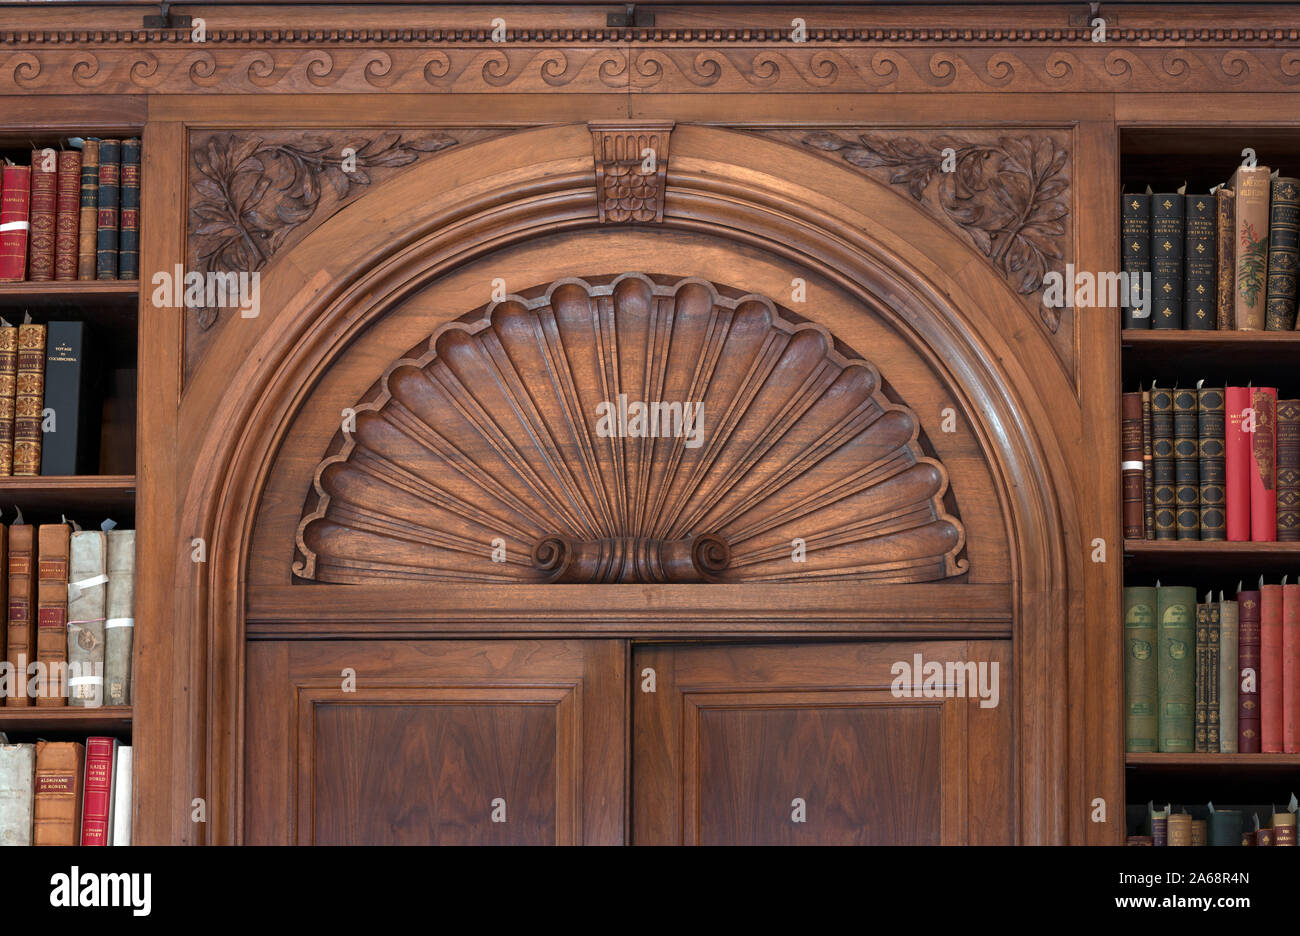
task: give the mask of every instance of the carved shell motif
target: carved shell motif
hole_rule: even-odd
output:
[[[317,471],[297,533],[298,578],[337,583],[476,581],[486,583],[599,582],[770,582],[831,577],[878,582],[925,582],[965,573],[963,527],[944,510],[946,470],[920,450],[916,415],[885,397],[876,367],[844,350],[826,330],[780,310],[769,300],[693,279],[625,274],[615,278],[567,279],[489,305],[440,329],[390,368],[355,408],[355,424],[339,432]]]

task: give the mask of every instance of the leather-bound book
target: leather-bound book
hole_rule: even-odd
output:
[[[1142,396],[1143,418],[1143,514],[1144,540],[1155,540],[1154,483],[1152,425],[1151,396],[1150,391],[1143,391]]]
[[[18,335],[18,328],[0,319],[0,476],[12,476],[13,460],[14,411],[15,403]]]
[[[1158,329],[1183,329],[1183,256],[1185,236],[1185,197],[1177,193],[1160,193],[1152,196],[1151,251],[1153,300],[1152,305],[1152,327]]]
[[[0,846],[27,846],[32,844],[34,783],[35,777],[35,746],[31,744],[0,744]]]
[[[1183,296],[1184,300],[1183,325],[1188,330],[1214,330],[1217,326],[1217,306],[1216,257],[1217,223],[1214,197],[1207,195],[1187,196],[1186,201]]]
[[[57,163],[56,221],[54,263],[54,279],[62,281],[77,279],[79,215],[80,211],[81,152],[76,150],[59,151]]]
[[[1230,188],[1221,185],[1216,192],[1216,259],[1217,329],[1230,330],[1235,327],[1235,302],[1234,297],[1235,275],[1235,245],[1234,226],[1235,192]]]
[[[92,280],[96,278],[96,263],[99,157],[99,141],[95,139],[86,139],[83,144],[79,207],[79,221],[77,275],[78,280]]]
[[[1260,682],[1261,624],[1260,595],[1259,591],[1238,591],[1239,625],[1239,666],[1238,753],[1260,753]]]
[[[104,280],[118,279],[119,245],[120,172],[121,140],[106,139],[100,141],[99,155],[100,159],[97,223],[97,279]]]
[[[41,447],[43,438],[42,425],[46,336],[45,324],[25,323],[18,327],[18,346],[16,380],[13,476],[35,476],[39,474]]]
[[[1254,431],[1250,438],[1253,463],[1250,479],[1251,540],[1257,542],[1277,541],[1276,480],[1277,476],[1276,419],[1277,392],[1275,388],[1252,388],[1251,397],[1254,414]]]
[[[1124,589],[1126,751],[1133,753],[1155,752],[1157,748],[1157,669],[1156,589],[1149,587],[1128,587]]]
[[[1191,824],[1191,845],[1194,847],[1202,847],[1207,846],[1208,833],[1206,820],[1193,818]]]
[[[5,164],[0,175],[0,282],[15,282],[24,280],[26,274],[28,246],[30,230],[30,167]]]
[[[1282,753],[1282,716],[1283,694],[1282,639],[1283,589],[1281,585],[1266,585],[1260,582],[1260,644],[1259,695],[1261,726],[1261,752],[1266,753]]]
[[[1274,830],[1269,827],[1261,827],[1256,833],[1256,842],[1258,846],[1265,847],[1270,847],[1274,845]]]
[[[1152,805],[1148,803],[1148,822],[1154,847],[1165,847],[1168,843],[1168,821],[1169,809],[1160,810],[1154,809]]]
[[[1300,257],[1300,180],[1288,177],[1272,179],[1270,207],[1269,246],[1266,288],[1265,328],[1271,331],[1290,331],[1296,327],[1297,261]]]
[[[83,798],[82,789],[84,773],[84,746],[80,743],[39,741],[36,745],[36,769],[34,807],[34,844],[38,846],[69,846],[79,844]]]
[[[67,654],[69,669],[68,693],[69,705],[97,707],[104,704],[105,681],[104,676],[105,656],[106,587],[108,580],[106,572],[105,533],[98,530],[73,531],[70,538],[70,565],[68,591]]]
[[[117,740],[111,737],[91,737],[86,740],[85,755],[85,773],[80,843],[84,846],[108,846],[112,843],[113,785]]]
[[[1209,622],[1208,605],[1199,602],[1196,606],[1195,653],[1195,720],[1194,749],[1196,753],[1208,753],[1209,665],[1209,655],[1208,640]]]
[[[1227,846],[1238,847],[1242,846],[1243,816],[1239,810],[1225,810],[1215,809],[1209,813],[1207,821],[1207,845],[1212,846]]]
[[[48,323],[44,383],[44,406],[55,413],[54,431],[44,434],[41,458],[41,475],[71,475],[96,473],[99,463],[100,416],[103,401],[98,391],[98,372],[91,342],[85,323],[73,321],[55,321]]]
[[[1160,752],[1177,753],[1193,753],[1195,734],[1195,659],[1196,631],[1195,627],[1196,597],[1194,589],[1186,586],[1157,586],[1158,623],[1158,744]]]
[[[57,221],[57,153],[52,149],[32,150],[31,159],[30,229],[28,268],[28,279],[32,281],[50,281],[54,279],[55,241]]]
[[[1122,398],[1122,449],[1121,458],[1123,519],[1124,537],[1128,539],[1140,539],[1144,536],[1143,518],[1142,393],[1123,393]]]
[[[1274,814],[1272,825],[1274,834],[1273,841],[1274,846],[1285,847],[1295,847],[1297,843],[1296,813],[1282,812]]]
[[[1220,721],[1221,711],[1219,689],[1221,625],[1219,604],[1213,600],[1212,594],[1207,594],[1205,606],[1207,610],[1207,664],[1206,668],[1207,722],[1207,753],[1218,753],[1220,749]]]
[[[1151,329],[1150,303],[1144,310],[1140,291],[1151,272],[1151,196],[1144,194],[1126,194],[1121,196],[1121,269],[1129,285],[1131,302],[1123,307],[1123,329]]]
[[[44,675],[38,679],[37,706],[66,706],[67,627],[69,554],[71,528],[66,524],[42,524],[38,528],[37,638],[37,656],[44,669]]]
[[[1243,830],[1241,844],[1244,847],[1253,847],[1257,845],[1257,830]]]
[[[3,574],[3,570],[7,569],[8,532],[6,527],[0,524],[0,608],[6,605],[7,576]],[[7,659],[8,628],[6,619],[5,625],[0,627],[0,662]],[[17,682],[12,670],[8,681],[12,691],[17,691]],[[0,743],[4,740],[3,733],[0,733]],[[2,705],[4,699],[0,699]]]
[[[35,601],[36,582],[35,555],[35,527],[28,524],[12,524],[8,532],[7,660],[18,683],[13,693],[5,698],[6,706],[28,707],[32,705],[28,682],[28,668],[36,660]]]
[[[1198,381],[1197,401],[1198,423],[1199,518],[1200,540],[1224,540],[1226,536],[1225,445],[1225,393],[1222,387],[1202,387]]]
[[[1236,227],[1235,326],[1238,330],[1263,330],[1265,326],[1266,282],[1269,236],[1270,173],[1267,166],[1241,167],[1236,170],[1232,187],[1236,193],[1235,220]]]
[[[1277,540],[1291,542],[1300,541],[1300,400],[1279,400],[1277,404],[1277,480],[1276,487],[1277,509]]]
[[[1199,540],[1199,457],[1197,391],[1193,389],[1174,389],[1173,395],[1174,452],[1175,470],[1175,518],[1177,540]]]
[[[1282,585],[1283,599],[1281,648],[1282,660],[1282,745],[1284,753],[1300,753],[1300,584],[1287,584]]]
[[[1246,411],[1251,408],[1251,390],[1247,387],[1227,387],[1225,392],[1226,404],[1225,448],[1226,518],[1227,540],[1232,541],[1249,541],[1251,537],[1251,519],[1250,498],[1253,463],[1251,447],[1252,434],[1246,431]]]
[[[1239,652],[1239,634],[1238,605],[1235,600],[1223,600],[1221,592],[1219,606],[1221,634],[1220,642],[1219,700],[1220,704],[1220,753],[1237,753],[1238,747],[1239,672],[1238,668]]]
[[[1186,813],[1175,813],[1168,816],[1167,826],[1168,832],[1168,847],[1186,847],[1192,845],[1192,833],[1191,829],[1192,817]]]
[[[134,628],[133,603],[135,559],[135,530],[111,530],[106,533],[108,585],[105,629],[106,643],[105,674],[107,705],[128,705],[132,699],[132,657]]]
[[[141,155],[141,141],[138,137],[121,140],[121,199],[119,249],[119,262],[118,279],[133,280],[139,278],[139,222]]]
[[[1175,514],[1175,473],[1174,452],[1173,393],[1169,390],[1156,388],[1153,383],[1151,393],[1153,438],[1153,490],[1155,539],[1160,540],[1172,540],[1177,538]]]

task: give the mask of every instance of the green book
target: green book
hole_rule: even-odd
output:
[[[1157,751],[1157,670],[1156,647],[1156,589],[1149,587],[1129,587],[1124,589],[1126,751],[1136,753]]]
[[[1207,837],[1209,846],[1233,846],[1240,847],[1242,843],[1243,821],[1243,814],[1237,810],[1219,810],[1211,809],[1208,818],[1208,830]]]
[[[1195,588],[1183,586],[1157,586],[1158,666],[1157,689],[1158,748],[1161,753],[1195,753],[1196,649],[1196,616],[1197,606]]]
[[[1238,675],[1239,631],[1238,606],[1235,600],[1222,600],[1222,591],[1219,603],[1221,627],[1220,650],[1219,688],[1220,722],[1219,753],[1238,753]]]

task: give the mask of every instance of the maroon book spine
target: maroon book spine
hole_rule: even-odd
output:
[[[1251,540],[1257,542],[1277,541],[1277,502],[1276,498],[1277,460],[1277,392],[1275,388],[1252,388],[1252,406],[1254,410],[1254,430],[1251,440],[1253,459],[1250,487]]]
[[[1266,753],[1283,753],[1282,729],[1283,677],[1282,635],[1283,619],[1283,587],[1279,585],[1260,585],[1260,651],[1259,684],[1261,731],[1261,752]]]
[[[83,801],[80,844],[84,846],[106,846],[111,844],[108,837],[113,795],[112,790],[115,739],[108,737],[92,737],[87,739],[85,750],[85,777],[83,787]]]
[[[1144,533],[1143,431],[1142,393],[1136,392],[1122,394],[1122,441],[1121,460],[1123,517],[1124,537],[1128,539],[1143,539]]]
[[[54,263],[54,279],[59,280],[75,280],[77,276],[79,219],[80,208],[81,152],[74,150],[66,150],[58,153],[57,168],[56,224]]]
[[[5,165],[0,182],[0,281],[9,282],[23,281],[25,275],[28,243],[29,239],[30,167]]]
[[[1239,609],[1239,675],[1240,683],[1238,717],[1239,753],[1261,753],[1261,731],[1259,677],[1261,646],[1261,612],[1259,591],[1240,591],[1238,595]]]
[[[57,153],[49,148],[32,151],[30,218],[31,223],[28,274],[28,279],[32,281],[49,281],[54,279],[55,241],[57,209]]]

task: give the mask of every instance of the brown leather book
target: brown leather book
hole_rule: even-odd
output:
[[[1232,330],[1235,326],[1235,307],[1234,296],[1235,274],[1235,249],[1236,239],[1234,235],[1235,195],[1231,188],[1221,187],[1216,191],[1216,212],[1217,232],[1216,239],[1217,261],[1217,288],[1216,292],[1217,326],[1218,330]]]
[[[57,163],[56,221],[54,265],[54,279],[63,281],[75,280],[77,276],[81,170],[81,153],[75,149],[59,152]]]
[[[27,683],[27,668],[35,658],[35,634],[33,609],[35,602],[34,548],[35,540],[35,527],[28,524],[14,524],[8,528],[8,560],[7,571],[8,597],[7,627],[8,637],[6,655],[17,683],[5,701],[7,707],[24,707],[32,705]]]
[[[16,381],[13,474],[17,476],[35,476],[39,474],[41,458],[46,332],[45,324],[25,323],[18,327],[18,347]]]
[[[1143,516],[1144,540],[1155,540],[1154,485],[1151,393],[1143,390],[1142,395],[1143,423]]]
[[[1276,503],[1277,522],[1276,529],[1278,541],[1300,541],[1300,400],[1279,400],[1277,404],[1277,468]]]
[[[1121,457],[1123,524],[1123,534],[1126,539],[1142,539],[1144,535],[1143,436],[1142,407],[1142,394],[1135,392],[1122,394],[1122,448]]]
[[[1168,838],[1167,842],[1170,847],[1179,846],[1184,847],[1192,845],[1192,816],[1187,813],[1175,813],[1168,816],[1167,831]]]
[[[1193,819],[1191,825],[1191,846],[1208,846],[1208,827],[1207,820],[1199,819]]]
[[[97,221],[99,159],[99,140],[87,138],[83,143],[80,193],[77,276],[78,280],[94,280],[96,275]]]
[[[30,240],[28,263],[28,280],[33,281],[49,281],[54,279],[54,268],[57,204],[57,171],[58,157],[56,151],[48,149],[32,150],[31,160]]]
[[[36,747],[36,774],[34,788],[33,844],[37,846],[67,846],[79,844],[82,806],[82,792],[84,769],[84,746],[78,743],[38,741]]]
[[[1232,187],[1236,194],[1235,217],[1236,234],[1235,240],[1235,327],[1239,330],[1261,330],[1265,328],[1266,282],[1269,239],[1270,193],[1270,169],[1260,165],[1253,167],[1241,166],[1236,171]]]
[[[0,323],[0,476],[8,476],[12,475],[14,418],[18,338],[18,327]]]
[[[41,524],[38,529],[38,563],[39,575],[37,591],[37,658],[44,668],[43,678],[38,681],[37,706],[67,706],[67,625],[69,556],[71,528],[66,524]]]

